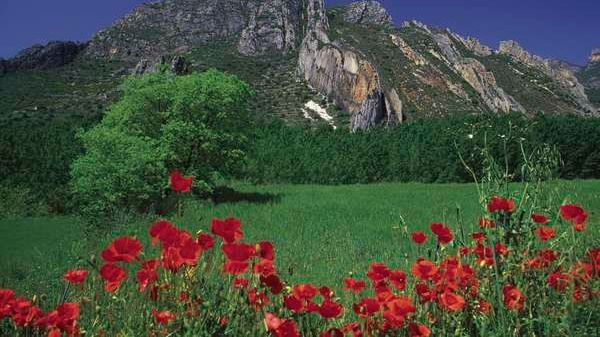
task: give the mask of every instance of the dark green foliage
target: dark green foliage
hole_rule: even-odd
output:
[[[527,154],[548,144],[557,148],[564,163],[559,173],[563,178],[600,178],[600,120],[574,117],[546,117],[540,116],[530,119],[517,115],[497,117],[460,116],[444,119],[424,119],[405,124],[393,129],[351,133],[344,130],[335,131],[328,128],[308,129],[286,126],[278,122],[256,130],[254,147],[250,154],[246,177],[265,182],[340,184],[392,181],[445,182],[465,182],[473,181],[458,157],[460,152],[464,159],[477,173],[481,172],[482,164],[481,150],[486,142],[494,156],[503,162],[506,154],[509,174],[520,179],[522,162],[521,145]]]

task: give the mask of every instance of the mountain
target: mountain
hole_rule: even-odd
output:
[[[98,118],[102,110],[119,96],[118,84],[127,74],[154,71],[157,64],[163,64],[180,73],[215,68],[235,74],[252,85],[257,94],[252,107],[259,118],[279,117],[293,123],[325,123],[354,130],[393,125],[419,118],[447,116],[453,114],[502,114],[512,112],[599,116],[600,109],[598,68],[600,53],[594,53],[588,66],[580,67],[560,61],[544,59],[528,52],[513,41],[503,41],[495,51],[474,38],[461,36],[449,30],[411,21],[395,28],[390,14],[376,1],[359,1],[346,6],[326,8],[323,0],[166,0],[141,5],[84,44],[54,42],[46,46],[35,46],[10,60],[0,60],[0,124],[17,122],[38,123],[60,118]]]

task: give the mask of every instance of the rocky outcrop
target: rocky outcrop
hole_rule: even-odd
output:
[[[346,10],[343,17],[346,22],[354,24],[379,25],[392,25],[393,23],[391,15],[387,11],[378,1],[357,1],[346,6]]]
[[[447,33],[460,42],[470,51],[474,53],[475,55],[484,57],[489,56],[493,54],[492,48],[482,44],[479,40],[473,37],[469,37],[465,38],[458,34],[451,31],[447,28]]]
[[[157,72],[162,68],[165,68],[177,75],[185,75],[191,73],[191,66],[189,62],[182,56],[176,55],[169,60],[165,55],[153,60],[150,60],[146,58],[142,58],[137,64],[131,73],[134,75],[140,75]]]
[[[585,88],[578,80],[571,68],[559,62],[554,62],[530,53],[524,49],[516,41],[502,41],[499,46],[498,53],[509,56],[514,60],[536,69],[542,72],[560,84],[573,98],[579,106],[580,110],[586,113],[597,113],[597,109],[592,106],[585,92]]]
[[[215,40],[221,40],[241,36],[238,44],[240,52],[247,55],[254,55],[272,51],[285,52],[296,48],[298,44],[299,19],[301,4],[300,0],[166,0],[141,5],[107,29],[96,34],[92,39],[85,53],[97,57],[136,61],[142,58],[153,58],[175,52],[185,52],[196,46]]]
[[[238,50],[245,55],[255,55],[273,51],[280,52],[287,52],[296,48],[298,44],[299,19],[301,8],[299,0],[292,1],[288,0],[268,0],[261,2],[253,2],[249,3],[249,17],[245,28],[243,29],[238,46]]]
[[[473,58],[467,58],[463,57],[448,35],[443,33],[436,33],[431,36],[443,54],[439,56],[464,79],[478,94],[487,107],[494,112],[502,112],[506,113],[512,111],[524,112],[525,110],[516,100],[509,95],[501,88],[497,84],[494,74],[486,69],[484,65],[479,61]]]
[[[591,54],[589,60],[589,64],[595,63],[599,63],[600,61],[600,48],[596,49],[594,49]]]
[[[312,87],[325,94],[344,110],[350,114],[350,126],[352,130],[367,129],[383,123],[390,124],[401,119],[401,106],[394,100],[393,104],[400,117],[391,116],[392,112],[388,113],[386,106],[384,91],[381,84],[378,72],[372,64],[355,52],[350,50],[335,42],[331,42],[327,36],[328,24],[323,0],[308,1],[307,12],[308,23],[306,27],[306,35],[301,45],[299,55],[298,72]]]
[[[73,42],[52,41],[45,45],[35,45],[20,52],[13,58],[8,60],[0,60],[0,74],[11,71],[34,69],[48,69],[62,66],[67,64],[73,62],[85,46],[84,44]]]
[[[428,62],[423,56],[418,53],[407,43],[398,35],[394,34],[390,34],[390,36],[392,43],[400,48],[405,57],[418,66],[422,66],[428,64]]]

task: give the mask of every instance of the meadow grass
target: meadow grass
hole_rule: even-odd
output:
[[[211,218],[234,216],[240,218],[249,242],[265,240],[274,242],[277,253],[277,265],[282,277],[289,281],[341,286],[341,280],[350,273],[363,277],[370,262],[385,261],[392,267],[406,268],[406,261],[413,261],[419,252],[409,242],[401,224],[406,224],[408,230],[426,230],[433,221],[446,222],[460,238],[462,233],[457,224],[462,222],[464,235],[474,232],[481,212],[475,184],[443,184],[389,183],[382,184],[333,186],[309,185],[279,185],[257,186],[246,184],[234,184],[234,192],[223,193],[215,202],[189,200],[181,215],[174,218],[176,224],[193,232],[200,230],[208,231]],[[60,279],[64,271],[76,265],[85,266],[85,260],[98,253],[114,236],[124,234],[135,235],[144,241],[151,218],[124,223],[104,232],[86,230],[74,217],[49,217],[45,218],[15,218],[0,220],[0,287],[10,287],[27,294],[55,293],[61,286]],[[590,213],[589,228],[582,244],[598,245],[600,237],[597,224],[600,220],[600,181],[560,181],[552,184],[553,188],[559,189],[561,195],[584,206]]]

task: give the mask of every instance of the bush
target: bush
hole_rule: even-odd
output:
[[[210,192],[219,178],[236,172],[245,154],[244,150],[247,139],[245,133],[249,128],[247,102],[252,93],[248,86],[234,76],[226,75],[214,70],[203,73],[180,77],[164,72],[129,78],[124,85],[122,99],[110,108],[101,123],[92,129],[80,135],[86,152],[72,164],[72,186],[84,215],[88,218],[99,217],[110,217],[117,211],[123,210],[146,211],[165,194],[166,181],[164,177],[168,171],[178,169],[194,177],[196,192]]]

